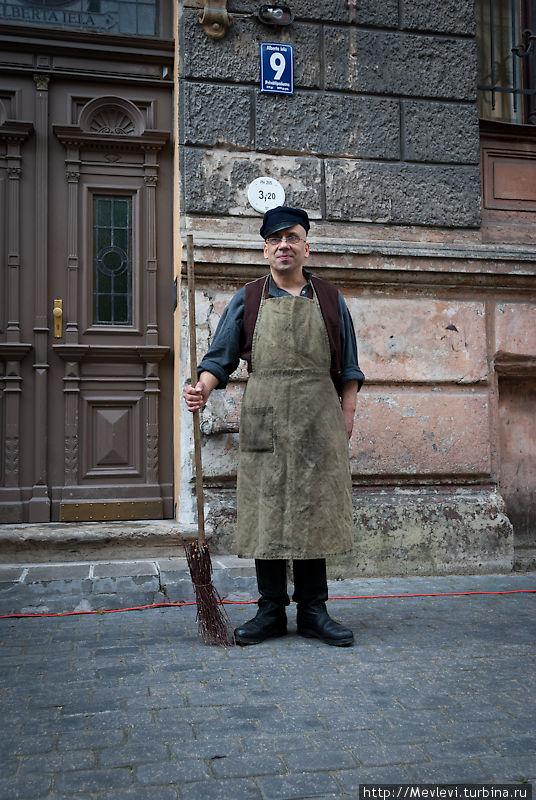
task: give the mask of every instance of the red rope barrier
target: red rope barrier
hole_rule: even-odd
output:
[[[156,608],[191,606],[196,605],[195,601],[186,601],[171,603],[158,603],[134,607],[129,607],[117,609],[103,609],[84,611],[72,611],[52,613],[44,613],[28,614],[20,613],[0,615],[0,619],[21,618],[32,618],[63,617],[75,615],[100,615],[144,610]],[[446,592],[411,594],[366,595],[348,596],[335,596],[328,599],[332,600],[360,600],[383,599],[462,596],[477,595],[502,595],[522,593],[536,593],[536,589],[519,589],[517,590],[488,591]],[[223,600],[222,604],[239,605],[256,604],[257,600]]]

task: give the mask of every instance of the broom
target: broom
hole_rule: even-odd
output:
[[[205,643],[219,645],[224,647],[235,644],[234,632],[229,618],[223,607],[221,597],[212,582],[212,567],[209,549],[205,537],[203,488],[200,425],[200,413],[198,409],[193,414],[194,448],[198,530],[197,541],[185,545],[186,556],[195,593],[197,608],[197,619],[199,631]],[[187,237],[187,268],[190,362],[192,386],[197,385],[197,363],[196,340],[194,257],[193,237],[190,233]]]

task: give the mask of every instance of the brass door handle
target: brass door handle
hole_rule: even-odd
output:
[[[54,338],[62,338],[62,322],[63,312],[62,308],[63,302],[61,299],[55,299],[54,302],[53,314],[54,320]]]

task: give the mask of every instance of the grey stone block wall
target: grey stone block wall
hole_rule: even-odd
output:
[[[256,99],[255,130],[255,144],[259,150],[332,156],[346,155],[350,158],[370,158],[388,160],[398,160],[400,153],[400,113],[398,101],[390,98],[369,97],[349,94],[319,93],[298,94],[292,101],[293,123],[282,127],[280,117],[280,100],[277,95],[259,94]]]
[[[411,0],[351,3],[340,0],[299,0],[290,4],[297,18],[292,26],[280,28],[262,25],[256,18],[234,18],[226,36],[220,40],[209,39],[198,22],[196,9],[184,9],[181,19],[180,111],[183,207],[187,214],[227,216],[253,215],[246,198],[247,184],[260,175],[272,175],[284,184],[287,203],[306,207],[318,219],[455,227],[478,227],[480,220],[479,136],[476,103],[476,56],[473,0],[425,4]],[[259,83],[259,43],[266,40],[294,44],[295,95],[261,94]],[[251,14],[252,6],[244,0],[229,0],[229,12]]]
[[[426,36],[411,34],[360,30],[353,27],[348,28],[326,26],[324,39],[326,88],[352,90],[359,92],[396,96],[430,97],[476,101],[476,49],[473,41],[459,38]]]
[[[345,0],[296,0],[289,4],[294,12],[296,20],[308,19],[324,23],[331,22],[397,28],[399,19],[398,6],[398,0],[386,0],[380,4],[375,0],[362,0],[358,3]],[[229,12],[252,13],[252,3],[248,0],[229,0],[227,5]],[[255,5],[256,10],[259,5]]]
[[[479,157],[479,136],[478,121],[472,106],[468,104],[405,100],[402,102],[403,158],[409,161],[436,162],[466,164],[477,164]]]
[[[475,32],[474,5],[473,0],[435,0],[435,2],[424,3],[420,0],[403,0],[401,14],[401,27],[405,28],[447,33],[464,34],[472,36]]]
[[[188,145],[217,146],[228,146],[234,148],[249,149],[253,146],[252,117],[253,94],[251,89],[200,83],[185,83],[181,102],[183,129],[183,143]],[[232,109],[229,105],[232,97]]]
[[[187,201],[188,213],[224,216],[228,214],[245,216],[252,214],[252,210],[247,204],[247,186],[257,177],[269,175],[280,181],[287,191],[287,199],[296,206],[305,208],[314,220],[322,216],[322,200],[324,189],[321,159],[311,157],[271,156],[256,153],[230,152],[224,149],[211,149],[183,148],[181,168]]]
[[[450,226],[454,227],[475,226],[479,224],[479,171],[478,167],[370,163],[345,159],[332,159],[326,165],[326,184],[327,214],[330,219],[404,224]]]
[[[186,11],[184,15],[182,43],[184,67],[184,77],[191,78],[224,81],[237,84],[248,83],[257,87],[259,80],[259,43],[263,41],[280,41],[293,43],[300,56],[295,59],[295,69],[294,78],[296,87],[319,87],[322,73],[320,59],[322,36],[322,26],[297,22],[281,34],[277,30],[269,28],[252,19],[234,19],[226,36],[219,40],[209,39],[198,21],[196,12]],[[232,113],[233,100],[230,94],[229,101],[229,109]]]

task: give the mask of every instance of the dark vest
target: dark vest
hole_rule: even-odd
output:
[[[331,364],[330,371],[333,382],[340,397],[342,388],[341,379],[341,362],[342,358],[341,347],[340,322],[338,304],[338,290],[334,285],[315,276],[311,276],[310,280],[314,287],[318,298],[328,337],[331,357]],[[251,354],[254,330],[259,310],[263,289],[266,282],[268,298],[269,283],[264,276],[246,285],[245,303],[241,341],[241,358],[247,361],[248,372],[251,372]],[[312,298],[312,292],[310,288],[308,293]]]

